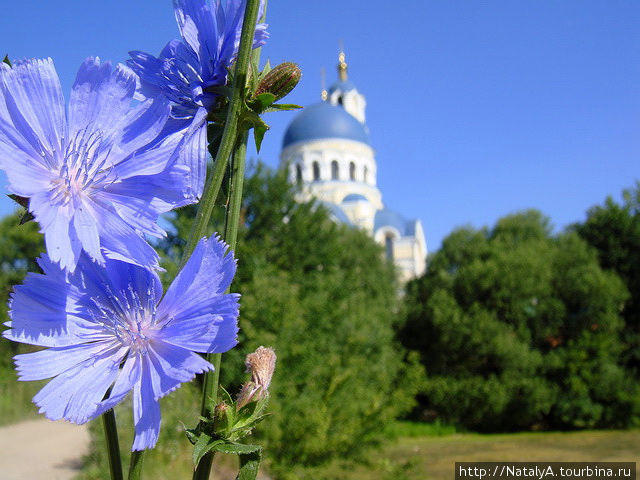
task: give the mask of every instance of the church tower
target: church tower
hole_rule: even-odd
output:
[[[365,126],[365,114],[366,102],[364,96],[360,94],[354,85],[348,81],[346,57],[342,50],[339,55],[338,72],[339,81],[332,85],[328,93],[328,101],[333,105],[340,105],[350,114]]]
[[[378,242],[385,246],[387,257],[393,260],[399,269],[401,280],[405,281],[423,273],[426,265],[426,244],[420,221],[416,220],[407,221],[400,215],[386,208],[382,201],[382,195],[377,186],[377,165],[365,119],[366,99],[348,79],[346,57],[341,50],[338,59],[338,81],[322,92],[322,101],[304,108],[289,125],[284,136],[280,158],[282,167],[288,169],[290,181],[299,183],[302,187],[302,200],[315,198],[327,207],[336,221],[364,229]]]

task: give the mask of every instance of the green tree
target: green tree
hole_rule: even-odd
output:
[[[40,271],[35,259],[44,251],[42,235],[38,231],[38,225],[33,221],[20,226],[21,215],[17,212],[0,219],[0,324],[4,323],[9,320],[7,313],[7,306],[10,293],[15,285],[20,284],[28,271]],[[5,352],[14,351],[17,345],[2,338],[0,342],[2,349],[2,362],[10,362],[10,354],[8,361]]]
[[[261,344],[276,348],[278,362],[272,386],[271,416],[259,433],[267,438],[272,470],[282,477],[300,478],[301,469],[321,464],[334,458],[351,458],[366,446],[380,441],[387,423],[411,407],[418,377],[416,366],[405,366],[403,351],[394,339],[394,326],[398,318],[398,292],[393,266],[385,261],[381,248],[362,231],[333,223],[324,208],[312,202],[296,202],[294,189],[288,182],[283,171],[274,172],[258,164],[246,181],[242,223],[237,250],[238,273],[232,289],[241,292],[240,345],[225,356],[221,373],[224,385],[238,385],[242,379],[244,355]],[[190,225],[192,210],[182,209],[173,220],[175,230],[162,245],[168,253],[167,269],[171,270],[171,259],[179,258],[182,241]]]
[[[640,182],[636,182],[635,188],[623,191],[623,201],[620,205],[609,196],[602,206],[595,206],[588,211],[586,222],[573,227],[588,243],[597,249],[599,261],[603,268],[616,272],[625,283],[631,295],[624,307],[623,316],[625,323],[622,338],[624,349],[625,364],[635,372],[636,378],[640,377],[640,192]]]
[[[595,252],[573,232],[553,237],[548,219],[539,212],[532,210],[500,219],[492,229],[459,228],[445,239],[441,248],[431,259],[425,275],[409,284],[407,292],[407,320],[399,335],[405,347],[419,351],[428,373],[426,385],[420,397],[423,415],[440,417],[473,429],[489,431],[551,426],[557,428],[623,426],[632,421],[637,408],[637,388],[624,383],[624,370],[620,364],[619,340],[622,324],[619,310],[629,294],[615,274],[603,271],[598,264]]]
[[[16,213],[0,219],[0,325],[8,321],[7,308],[9,297],[14,285],[20,284],[28,271],[39,271],[35,260],[44,249],[42,235],[38,233],[38,225],[33,221],[20,226],[20,215]],[[18,382],[16,374],[14,370],[12,358],[16,353],[31,351],[33,347],[16,343],[0,337],[0,424],[16,421],[27,415],[37,411],[31,403],[31,398],[39,388],[41,382]]]
[[[38,230],[38,225],[33,221],[20,226],[20,214],[18,212],[6,216],[0,220],[0,323],[7,322],[6,307],[10,292],[15,284],[20,284],[28,271],[40,271],[35,260],[44,250],[42,237]]]

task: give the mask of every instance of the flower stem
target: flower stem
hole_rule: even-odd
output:
[[[229,208],[226,213],[224,238],[231,250],[235,249],[236,244],[244,178],[246,150],[248,135],[246,129],[238,136],[239,127],[238,123],[242,111],[256,23],[261,0],[247,0],[234,78],[234,87],[226,124],[217,156],[213,174],[207,181],[205,190],[185,252],[185,256],[189,256],[198,240],[206,233],[206,229],[222,180],[229,157],[233,151]],[[206,359],[214,365],[214,371],[205,373],[201,406],[201,416],[208,418],[212,416],[217,401],[218,385],[220,372],[221,354],[208,354]],[[193,480],[205,480],[209,478],[214,453],[210,452],[201,459],[193,475]]]
[[[141,476],[142,467],[144,458],[144,450],[140,451],[134,451],[131,453],[129,469],[128,476],[128,480],[140,480]]]
[[[119,446],[115,415],[113,409],[110,409],[102,415],[103,424],[107,443],[107,447],[111,479],[114,480],[123,480],[123,474]]]
[[[224,238],[231,250],[235,250],[236,247],[242,203],[243,188],[245,172],[247,142],[249,133],[245,130],[239,139],[234,150],[231,168],[231,184],[229,206],[225,220],[225,225]]]
[[[234,74],[234,82],[232,94],[224,130],[214,163],[214,170],[207,180],[204,188],[204,192],[197,211],[195,220],[183,256],[183,265],[191,254],[197,243],[206,233],[211,214],[220,189],[226,168],[237,138],[238,124],[242,111],[248,72],[260,0],[247,0],[242,29],[240,44]]]
[[[225,219],[225,225],[224,238],[230,249],[234,250],[236,246],[242,200],[242,196],[246,161],[246,147],[248,139],[248,133],[246,129],[235,145],[231,166],[231,183],[229,205]],[[217,398],[221,359],[221,353],[207,355],[207,360],[214,365],[214,370],[205,374],[201,407],[201,415],[208,417],[212,414],[216,404]],[[213,452],[208,452],[200,461],[193,477],[194,480],[208,480],[213,459]]]

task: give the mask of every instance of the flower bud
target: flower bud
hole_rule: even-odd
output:
[[[215,406],[214,414],[216,417],[220,417],[225,416],[229,407],[226,403],[222,402],[223,403],[220,403]]]
[[[254,97],[264,93],[270,93],[275,96],[276,101],[284,97],[293,90],[298,83],[301,77],[301,71],[297,64],[290,62],[285,62],[280,64],[267,73],[260,82],[255,92]]]
[[[245,383],[237,397],[237,408],[240,409],[251,401],[258,401],[264,398],[268,395],[268,389],[275,369],[276,357],[275,353],[273,349],[261,346],[253,353],[247,355],[245,362],[247,368],[247,372],[251,372],[251,381]]]
[[[276,359],[276,355],[273,349],[261,346],[253,353],[247,355],[245,362],[247,372],[251,372],[252,376],[252,381],[257,385],[261,387],[265,393],[268,389],[275,369]]]
[[[215,406],[214,413],[214,428],[216,432],[224,431],[232,427],[233,421],[233,417],[232,412],[227,404],[222,402]]]
[[[241,389],[236,399],[236,406],[237,410],[239,410],[252,401],[253,401],[260,388],[252,382],[250,381],[243,384]]]

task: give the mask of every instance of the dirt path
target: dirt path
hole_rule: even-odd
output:
[[[70,480],[78,471],[81,465],[81,458],[87,451],[89,439],[89,434],[86,426],[79,426],[61,421],[53,422],[46,419],[31,420],[0,428],[0,480]]]

